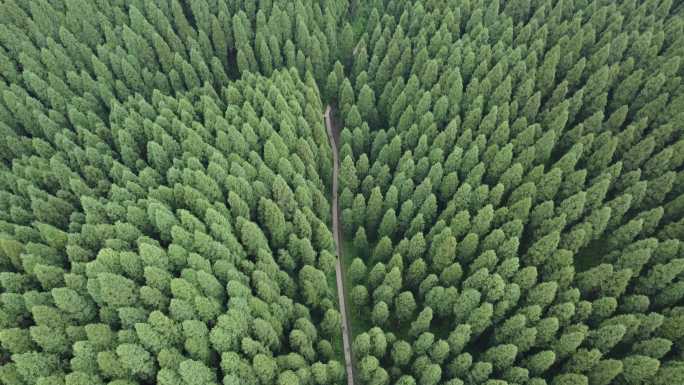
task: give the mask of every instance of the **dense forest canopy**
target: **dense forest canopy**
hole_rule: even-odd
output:
[[[684,65],[684,5],[674,0],[368,0],[30,0],[0,0],[0,383],[6,385],[320,385],[349,383],[359,385],[684,385]],[[351,337],[351,362],[346,362],[342,337]],[[323,115],[327,105],[334,111],[328,135]],[[339,241],[332,222],[337,212],[341,227]],[[334,172],[334,145],[338,152],[339,173]]]

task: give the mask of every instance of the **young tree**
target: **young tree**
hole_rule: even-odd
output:
[[[351,24],[347,22],[342,29],[340,38],[339,43],[339,47],[340,51],[339,54],[339,58],[346,60],[351,57],[354,41],[354,35],[353,30]]]
[[[321,327],[323,332],[330,336],[336,336],[340,334],[342,322],[340,312],[334,309],[329,309],[325,312]]]
[[[456,238],[450,235],[448,235],[440,239],[438,246],[437,245],[435,249],[433,255],[433,266],[436,271],[443,271],[450,265],[454,262],[455,257],[454,252],[456,249],[457,243]]]
[[[357,190],[359,185],[359,181],[357,175],[355,166],[353,161],[351,157],[347,156],[342,160],[340,168],[340,186],[342,189],[347,188],[354,194]]]
[[[610,384],[623,370],[623,365],[621,361],[613,359],[606,359],[598,362],[591,371],[590,370],[587,374],[590,384],[605,385]]]
[[[649,357],[638,355],[632,355],[622,359],[623,367],[623,371],[621,376],[628,384],[636,384],[648,381],[655,376],[660,366],[660,362],[656,359]]]
[[[271,235],[272,243],[276,248],[284,246],[286,240],[288,227],[284,215],[277,205],[271,200],[262,197],[259,202],[259,210],[262,222],[263,222]]]
[[[368,303],[369,297],[368,291],[366,287],[361,285],[357,285],[352,288],[350,294],[351,302],[356,308],[360,309],[364,307]]]
[[[421,385],[436,385],[440,380],[442,376],[442,371],[440,365],[432,364],[427,366],[420,376],[419,383]]]
[[[399,340],[393,343],[391,352],[391,356],[394,364],[399,367],[407,365],[410,361],[412,356],[412,348],[410,344],[405,341]]]
[[[416,308],[416,302],[413,295],[410,291],[404,291],[398,295],[395,299],[395,303],[396,315],[397,319],[401,322],[406,322],[412,319],[414,312]]]
[[[378,237],[382,238],[386,237],[391,239],[396,231],[397,223],[396,215],[394,209],[390,209],[386,211],[380,223],[378,230]]]
[[[538,376],[542,374],[554,364],[556,357],[554,352],[550,350],[545,350],[530,356],[526,358],[524,366],[529,370],[531,375]]]
[[[348,273],[353,284],[354,283],[359,283],[364,282],[367,273],[367,269],[363,261],[359,258],[354,258],[349,268],[349,272]]]
[[[380,221],[382,214],[382,195],[379,187],[374,187],[371,192],[366,211],[366,229],[371,229],[374,233],[377,226]]]
[[[515,360],[516,355],[518,351],[514,345],[508,344],[503,344],[488,349],[484,354],[483,358],[487,361],[491,362],[495,370],[501,371],[508,368],[512,365]]]
[[[362,119],[370,122],[374,122],[376,113],[375,108],[375,95],[372,89],[366,84],[364,84],[359,91],[359,95],[357,103]]]
[[[433,313],[431,308],[427,307],[422,311],[421,311],[415,321],[412,322],[409,333],[411,335],[416,336],[428,330],[433,317]]]
[[[366,256],[369,254],[368,250],[369,246],[364,227],[359,227],[355,235],[353,242],[354,246],[361,256]]]
[[[381,301],[376,303],[373,309],[371,317],[373,321],[374,325],[382,326],[386,323],[389,317],[389,310],[388,306],[385,302]]]

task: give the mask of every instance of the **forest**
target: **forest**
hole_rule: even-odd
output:
[[[0,385],[684,385],[684,82],[684,2],[665,0],[0,0]]]

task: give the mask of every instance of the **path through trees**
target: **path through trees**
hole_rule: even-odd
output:
[[[332,120],[332,108],[329,104],[324,113],[326,126],[332,150],[333,158],[333,166],[331,199],[332,219],[332,230],[336,245],[336,252],[338,256],[336,266],[336,282],[341,316],[342,314],[342,328],[343,344],[346,367],[348,385],[354,385],[354,381],[351,346],[350,326],[347,308],[342,258],[342,239],[339,224],[338,185],[339,163],[337,144],[339,137],[339,131]]]

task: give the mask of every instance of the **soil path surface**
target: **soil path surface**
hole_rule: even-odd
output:
[[[339,159],[338,154],[339,128],[335,126],[331,116],[332,112],[332,107],[328,105],[325,111],[325,122],[332,150],[333,158],[332,191],[332,231],[336,246],[336,251],[338,256],[336,266],[336,279],[338,298],[342,320],[342,329],[343,345],[348,385],[354,385],[354,373],[352,357],[350,328],[348,308],[346,300],[347,296],[344,284],[344,276],[342,260],[342,240],[339,221],[338,189]]]

